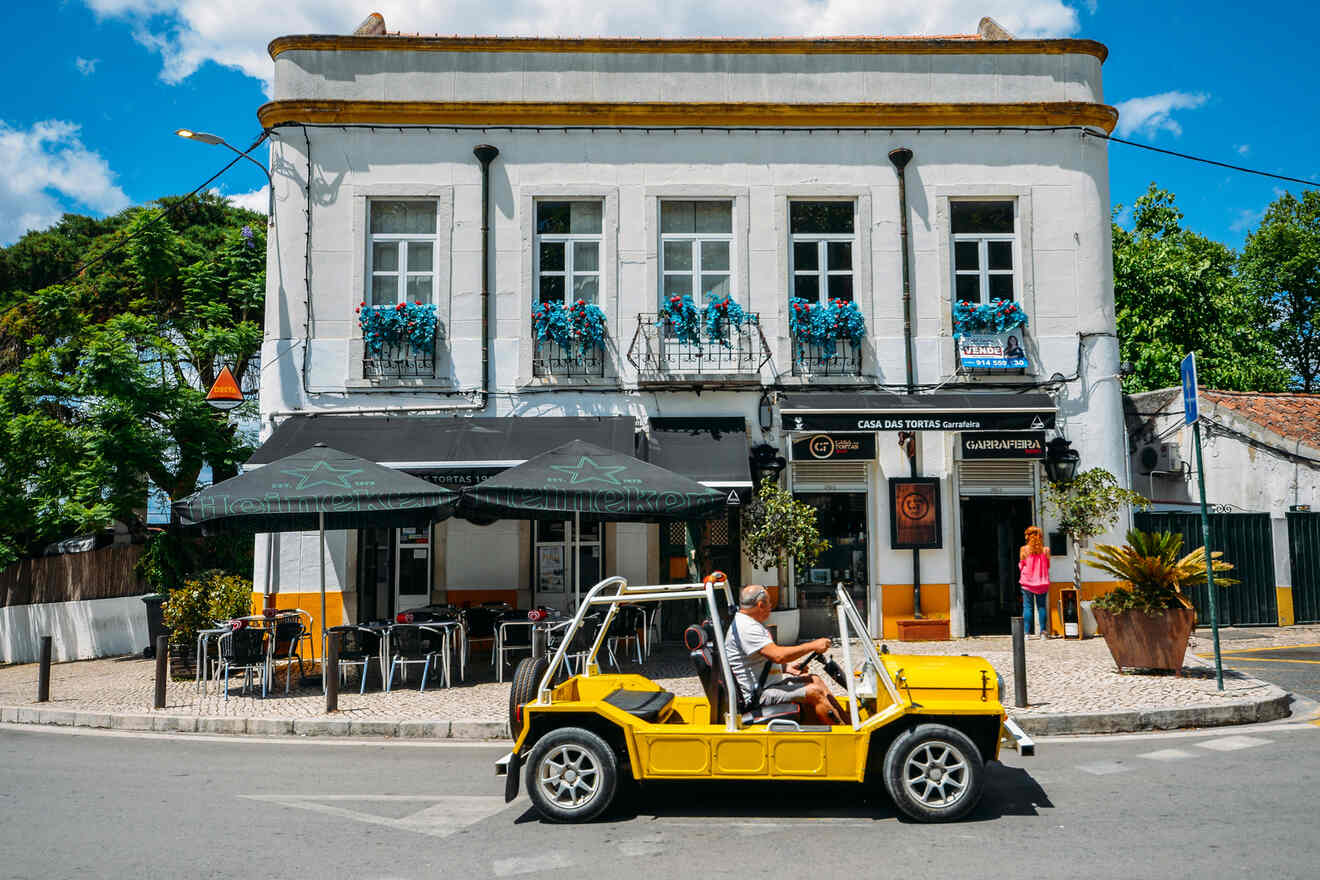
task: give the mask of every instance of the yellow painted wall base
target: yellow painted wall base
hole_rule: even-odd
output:
[[[898,620],[913,619],[913,592],[911,584],[887,584],[881,586],[882,639],[899,639]],[[927,618],[948,620],[950,608],[950,584],[923,584],[921,588],[921,597],[923,616]]]
[[[281,592],[274,595],[276,608],[283,610],[296,608],[308,612],[312,618],[312,635],[315,654],[320,657],[322,633],[320,618],[320,591],[313,592]],[[346,623],[342,593],[336,590],[327,590],[325,595],[326,601],[326,615],[331,627]],[[260,613],[264,605],[264,594],[253,592],[253,613]]]
[[[1295,618],[1292,595],[1292,590],[1290,586],[1286,587],[1277,586],[1276,591],[1278,626],[1290,626],[1295,624]]]

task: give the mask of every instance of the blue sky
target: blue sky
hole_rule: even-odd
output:
[[[100,215],[165,194],[190,191],[227,161],[224,150],[180,140],[172,132],[181,127],[210,131],[244,147],[260,133],[254,110],[266,99],[267,40],[284,33],[349,33],[372,8],[384,13],[389,29],[430,33],[693,35],[972,33],[981,15],[990,14],[1016,34],[1097,38],[1111,49],[1104,68],[1106,99],[1125,111],[1118,134],[1159,146],[1309,179],[1320,171],[1315,152],[1320,132],[1314,111],[1320,92],[1312,55],[1313,7],[1299,2],[1276,4],[1264,15],[1244,14],[1240,4],[1186,0],[1136,3],[1113,0],[902,0],[786,0],[763,7],[730,0],[606,1],[594,0],[491,0],[483,5],[439,0],[227,0],[56,0],[9,4],[10,46],[1,64],[11,86],[0,100],[0,243],[12,242],[24,229],[49,225],[64,209]],[[1191,163],[1115,144],[1110,147],[1112,200],[1129,206],[1152,180],[1175,192],[1190,227],[1236,247],[1280,191],[1298,186]],[[244,162],[219,181],[221,191],[264,210],[263,176]]]

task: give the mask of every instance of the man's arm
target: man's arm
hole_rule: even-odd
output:
[[[822,638],[794,646],[782,646],[772,643],[767,644],[759,649],[759,653],[771,662],[779,664],[786,664],[807,656],[814,652],[824,653],[830,649],[830,641],[826,638]]]

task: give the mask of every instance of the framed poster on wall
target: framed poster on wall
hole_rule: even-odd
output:
[[[538,592],[547,593],[561,593],[565,591],[565,560],[564,547],[560,545],[542,545],[537,548],[538,558]]]
[[[890,506],[891,548],[896,549],[938,549],[942,547],[942,542],[939,479],[932,477],[911,477],[907,478],[890,478]]]

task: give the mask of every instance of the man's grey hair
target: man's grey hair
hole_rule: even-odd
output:
[[[739,602],[740,607],[745,608],[751,608],[756,606],[763,597],[768,598],[768,593],[765,587],[760,585],[747,585],[740,591]]]

